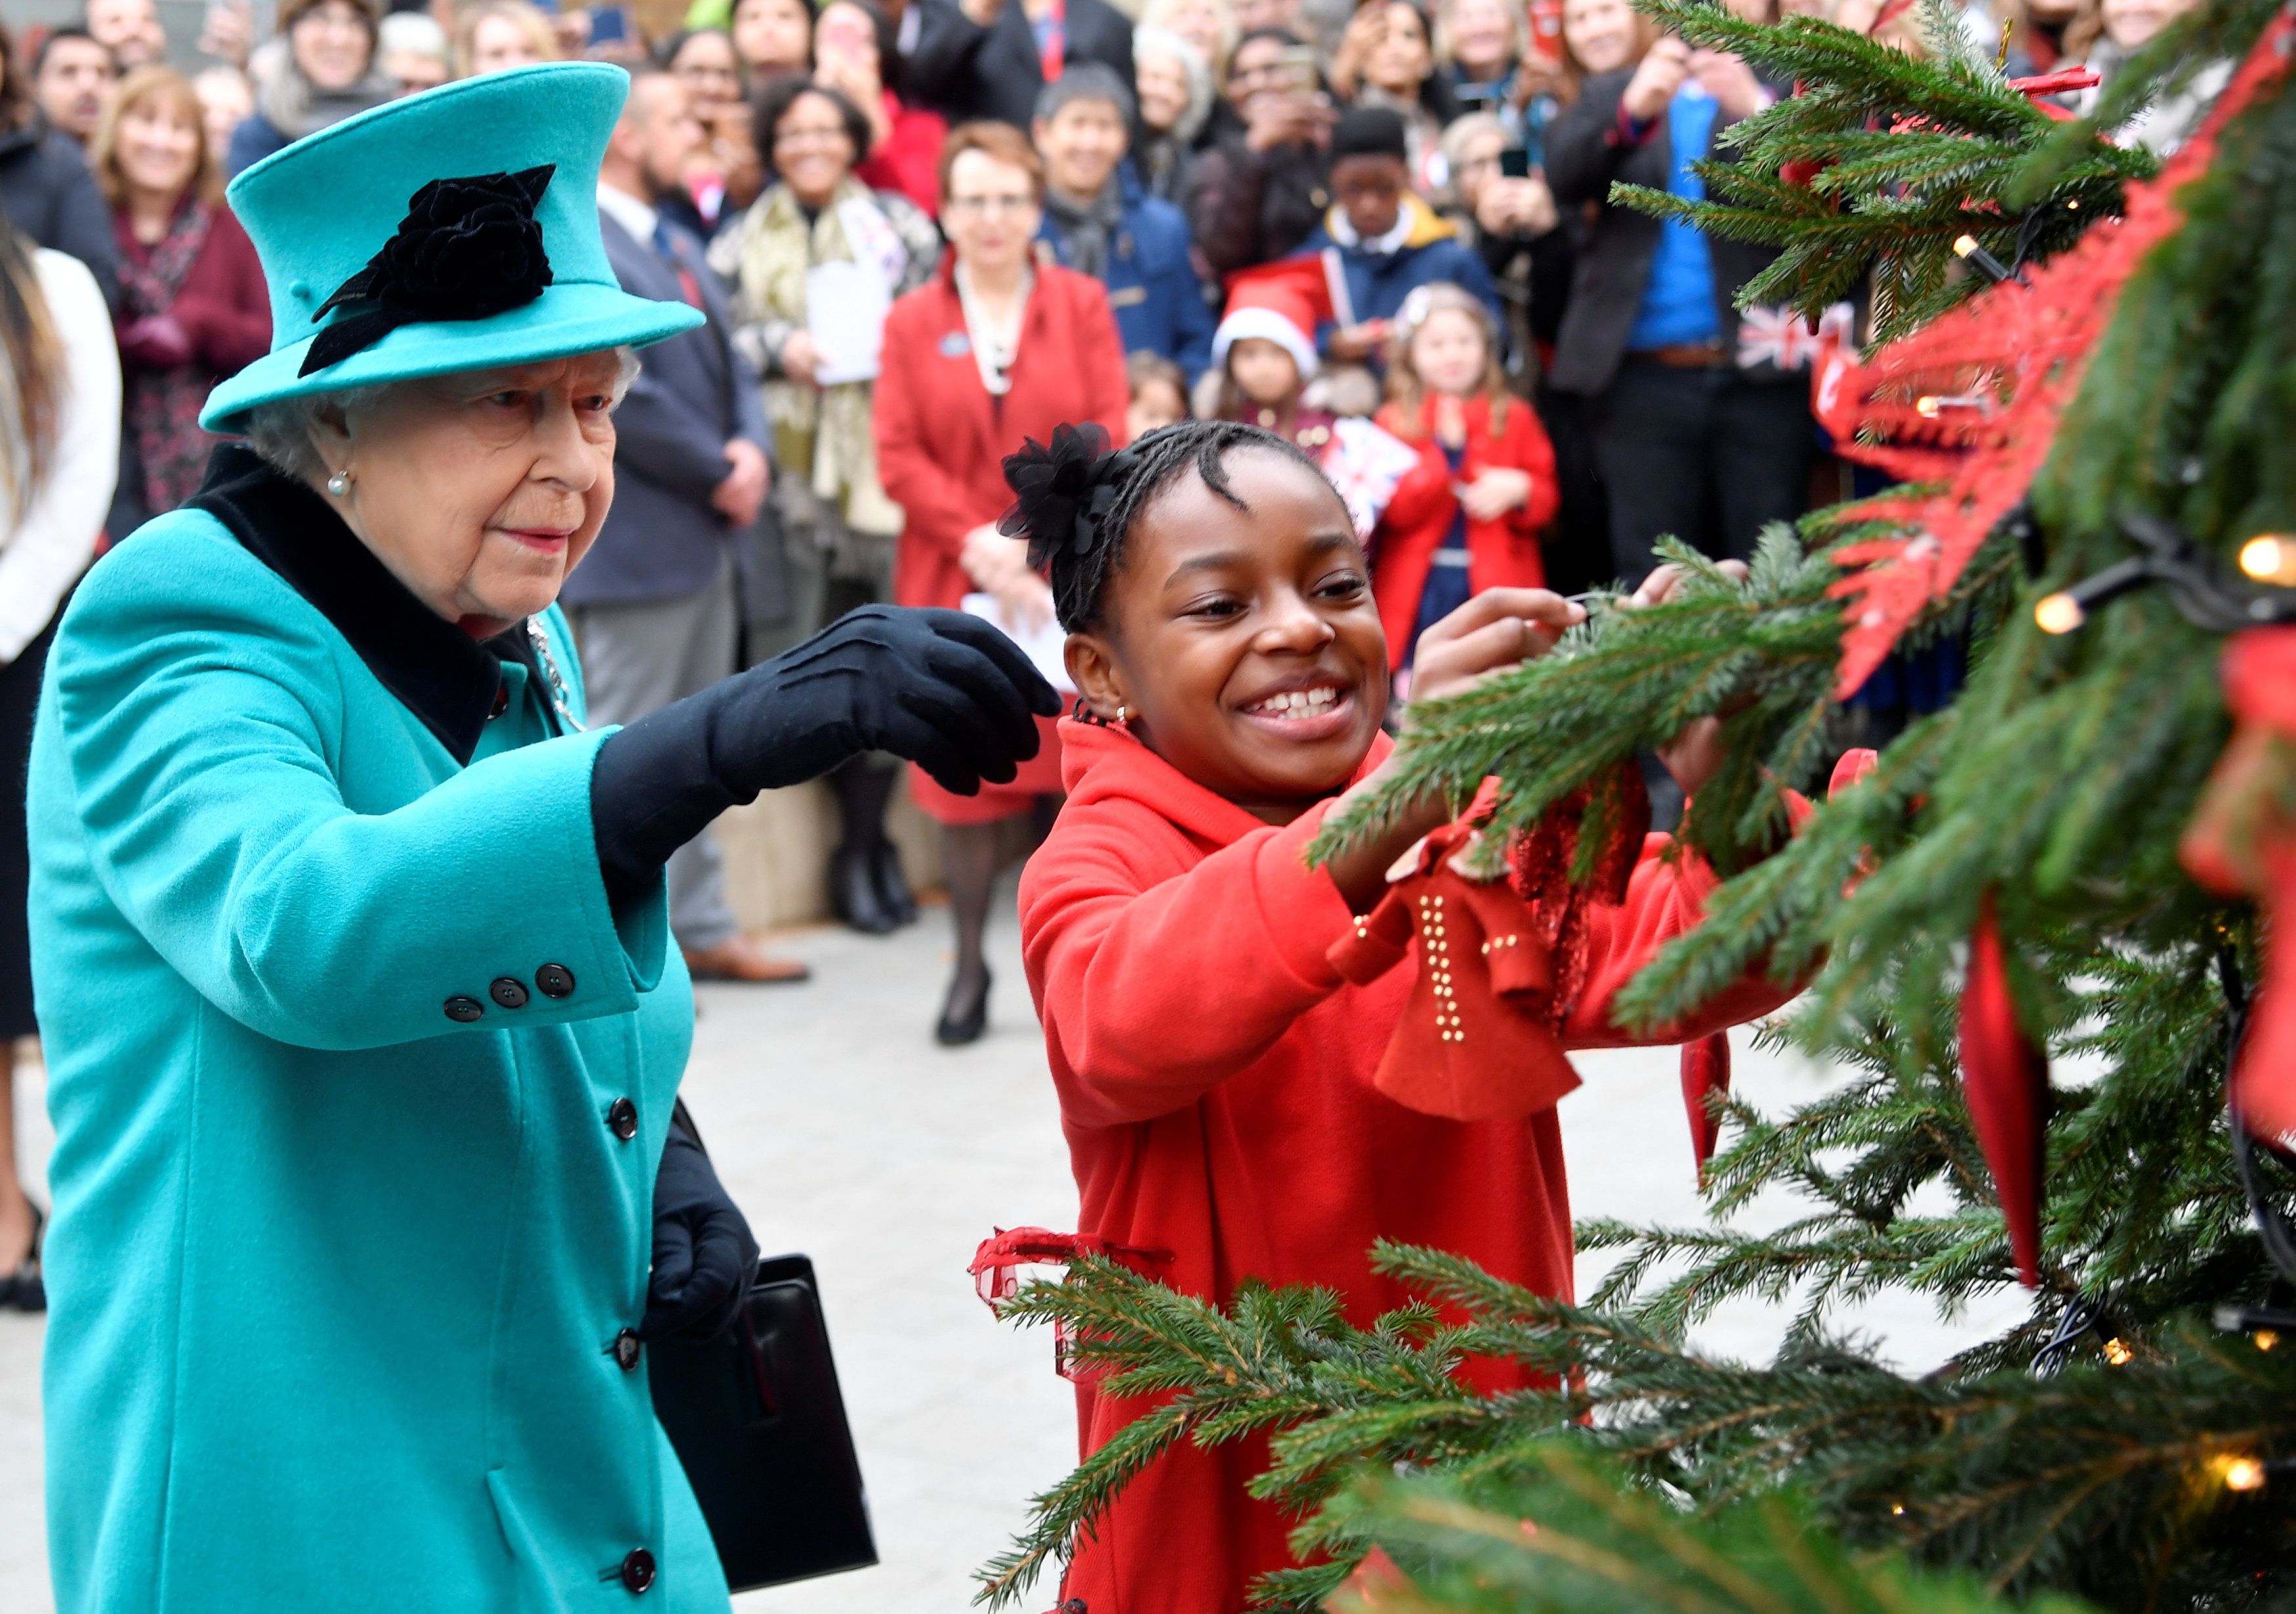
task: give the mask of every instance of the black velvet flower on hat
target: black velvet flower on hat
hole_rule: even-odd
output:
[[[1003,459],[1004,477],[1015,494],[1015,502],[998,521],[998,530],[1007,536],[1028,538],[1029,563],[1039,569],[1063,551],[1080,560],[1089,555],[1103,538],[1100,527],[1135,459],[1131,450],[1109,453],[1109,433],[1095,422],[1078,426],[1064,423],[1054,428],[1049,447],[1028,438],[1021,450]]]
[[[427,322],[483,319],[532,302],[552,283],[553,276],[536,211],[554,172],[554,164],[518,171],[430,181],[410,197],[407,217],[365,267],[341,284],[314,315],[315,319],[340,307],[344,314],[315,338],[298,373],[307,376],[344,360],[403,325]]]

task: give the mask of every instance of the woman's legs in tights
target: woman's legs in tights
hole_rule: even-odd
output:
[[[956,959],[947,1004],[949,1019],[963,1019],[988,989],[988,974],[983,943],[989,903],[998,866],[999,826],[998,823],[941,825],[942,861],[955,934]]]

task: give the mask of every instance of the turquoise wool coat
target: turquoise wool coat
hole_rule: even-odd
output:
[[[652,1413],[643,1352],[624,1367],[614,1345],[645,1307],[653,1181],[691,1036],[693,1000],[660,892],[617,922],[601,882],[586,793],[600,733],[558,734],[546,690],[527,663],[502,661],[502,704],[463,766],[313,602],[201,510],[150,523],[93,569],[62,620],[42,698],[29,777],[34,970],[56,1132],[45,1391],[50,1548],[60,1611],[726,1610],[728,1593],[688,1484]],[[562,617],[543,619],[578,716],[580,676]],[[372,612],[374,576],[336,588],[335,614]],[[658,1578],[637,1594],[620,1572],[635,1549],[653,1554]],[[392,666],[382,671],[425,706],[420,659]],[[449,998],[483,1005],[476,1020],[449,1018]]]

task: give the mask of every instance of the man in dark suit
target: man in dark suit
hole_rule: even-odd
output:
[[[922,0],[918,37],[907,54],[906,78],[954,122],[987,119],[1030,128],[1039,92],[1069,62],[1098,61],[1112,70],[1128,92],[1135,88],[1130,21],[1104,0]]]
[[[687,301],[705,312],[707,324],[652,347],[615,416],[617,496],[593,549],[563,589],[583,654],[590,718],[594,725],[626,724],[717,682],[734,670],[738,615],[734,536],[757,521],[769,485],[768,434],[754,372],[734,347],[722,292],[706,265],[703,245],[657,209],[705,137],[684,83],[666,71],[636,75],[602,165],[597,199],[607,256],[624,290],[642,297]],[[706,833],[669,858],[670,924],[694,977],[764,981],[803,979],[806,966],[774,957],[742,931],[725,897],[718,851]]]

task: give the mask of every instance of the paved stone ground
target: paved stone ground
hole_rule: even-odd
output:
[[[944,1052],[929,1040],[947,966],[943,915],[883,941],[820,930],[789,943],[816,965],[816,982],[799,988],[707,987],[687,1095],[724,1174],[768,1253],[802,1249],[815,1259],[866,1479],[883,1563],[873,1569],[742,1597],[742,1614],[942,1614],[969,1603],[969,1574],[1021,1524],[1028,1495],[1056,1479],[1074,1458],[1072,1401],[1051,1369],[1049,1339],[1000,1331],[974,1297],[964,1270],[976,1242],[995,1225],[1073,1226],[1076,1202],[1007,906],[992,937],[997,982],[992,1036],[969,1050]],[[1685,1222],[1700,1216],[1672,1051],[1628,1051],[1580,1057],[1586,1086],[1563,1102],[1563,1130],[1578,1212]],[[48,1610],[40,1502],[37,1319],[0,1315],[0,1604],[23,1614]],[[1906,1368],[1924,1367],[2020,1302],[2013,1296],[1948,1329],[1916,1305],[1876,1306],[1861,1319]],[[1739,1044],[1739,1090],[1779,1105],[1817,1090],[1824,1073],[1754,1054]],[[1770,1308],[1751,1306],[1718,1317],[1702,1336],[1710,1347],[1747,1358],[1767,1356],[1781,1323]],[[45,1153],[37,1069],[19,1085],[20,1122],[33,1167]],[[1784,1206],[1756,1206],[1751,1216],[1782,1216]]]

